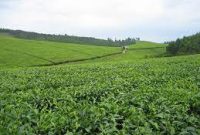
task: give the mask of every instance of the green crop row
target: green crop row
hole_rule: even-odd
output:
[[[188,134],[200,134],[200,55],[193,56],[170,58],[163,58],[148,60],[144,60],[140,62],[123,62],[114,64],[96,64],[64,66],[44,68],[31,68],[23,69],[1,70],[0,75],[0,134],[59,134],[85,134],[89,135],[100,134],[153,134],[151,135],[160,134],[179,134],[183,135]]]

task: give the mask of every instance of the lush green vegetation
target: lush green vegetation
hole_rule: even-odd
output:
[[[121,51],[121,48],[113,47],[94,46],[74,44],[61,43],[53,42],[41,41],[27,40],[14,38],[9,36],[5,36],[1,35],[0,38],[0,67],[13,67],[30,66],[42,64],[52,64],[58,62],[66,61],[71,60],[71,61],[79,59],[87,59],[92,57],[101,56],[108,54],[116,53]]]
[[[0,130],[2,134],[66,134],[153,134],[200,134],[200,72],[199,68],[200,62],[200,55],[169,58],[163,58],[136,60],[131,62],[107,63],[78,65],[49,67],[43,68],[36,68],[0,70],[0,110]]]
[[[152,42],[146,41],[139,41],[135,42],[138,43],[134,45],[129,47],[130,49],[133,48],[153,48],[166,47],[166,45],[164,44]]]
[[[127,52],[123,55],[120,47],[96,46],[45,41],[31,40],[15,38],[4,32],[0,34],[0,134],[56,134],[60,135],[69,134],[85,134],[89,135],[100,134],[143,134],[147,135],[162,134],[180,135],[193,134],[200,134],[200,68],[200,55],[160,58],[166,51],[166,45],[143,41],[138,41],[129,47]],[[42,65],[56,65],[58,66],[38,67]],[[68,65],[64,65],[68,62],[74,62]],[[172,46],[171,42],[167,50]]]
[[[117,62],[115,63],[122,61],[134,61],[140,59],[147,59],[151,58],[160,57],[164,55],[165,55],[166,51],[166,45],[162,44],[155,43],[151,42],[143,41],[137,41],[135,45],[130,46],[125,54],[115,55],[110,56],[93,60],[85,61],[81,63],[91,62],[89,63],[98,62],[108,62],[108,63],[112,61],[113,62]]]
[[[169,42],[169,46],[167,48],[167,52],[174,55],[175,54],[191,54],[200,53],[200,33],[198,33],[196,34],[191,36],[185,37],[181,39],[177,39],[177,40],[173,42]]]
[[[154,57],[165,53],[165,45],[153,43],[149,42],[139,41],[135,44],[130,46],[126,54],[121,54],[121,53],[121,48],[117,47],[107,47],[99,46],[83,45],[67,43],[59,43],[55,42],[39,41],[20,39],[14,38],[7,35],[0,35],[0,67],[21,67],[32,66],[37,65],[52,64],[69,61],[84,60],[83,62],[79,61],[79,63],[85,63],[88,58],[88,62],[105,62],[116,61],[132,60],[140,58],[145,58]],[[106,57],[100,58],[98,57],[109,55],[111,55]],[[89,59],[97,57],[99,58],[91,60]],[[115,53],[120,53],[119,55]]]
[[[122,40],[113,40],[109,38],[106,40],[102,39],[98,39],[90,37],[85,37],[71,36],[64,34],[66,35],[58,35],[44,34],[33,32],[28,32],[20,30],[1,29],[0,29],[0,33],[6,33],[18,38],[28,39],[35,40],[43,40],[59,42],[72,43],[79,44],[94,45],[111,46],[122,46],[135,44],[136,40],[133,38],[129,38]]]

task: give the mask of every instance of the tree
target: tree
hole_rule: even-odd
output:
[[[185,37],[183,37],[182,39],[178,39],[175,41],[171,42],[170,41],[168,46],[167,48],[167,52],[171,54],[177,54],[182,53],[180,54],[196,53],[200,53],[200,33],[198,33],[196,34],[191,36]]]

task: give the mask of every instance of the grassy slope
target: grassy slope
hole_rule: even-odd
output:
[[[84,45],[61,43],[42,41],[38,41],[19,39],[3,35],[0,35],[0,67],[7,67],[24,66],[28,66],[40,64],[45,64],[53,62],[57,62],[69,60],[73,60],[87,58],[98,56],[100,56],[120,51],[120,48],[108,47],[86,45]]]
[[[153,48],[166,46],[164,44],[152,42],[146,41],[137,41],[137,44],[134,46],[129,47],[132,48]]]
[[[0,67],[18,67],[23,66],[21,67],[43,64],[50,64],[55,62],[59,62],[71,60],[85,59],[103,55],[110,54],[121,51],[121,48],[111,47],[94,46],[88,45],[83,45],[52,42],[42,41],[27,40],[14,38],[7,35],[0,35]],[[149,42],[144,41],[140,41],[136,44],[130,46],[126,54],[120,54],[102,58],[98,59],[79,62],[78,63],[104,62],[119,61],[123,61],[139,59],[144,58],[154,57],[163,54],[165,50],[166,45]]]
[[[135,45],[131,45],[128,50],[127,53],[108,57],[95,60],[95,62],[111,62],[128,61],[134,61],[138,59],[150,58],[157,57],[163,55],[166,51],[166,45],[162,44],[156,43],[145,41],[138,41]],[[87,62],[94,62],[94,60],[90,61]]]
[[[127,53],[127,54],[124,55],[122,59],[133,60],[137,58],[147,58],[156,57],[161,55],[165,53],[166,47],[166,45],[162,44],[155,43],[151,42],[144,41],[140,41],[135,45],[130,47]]]
[[[161,55],[165,53],[165,49],[166,45],[150,42],[144,41],[138,41],[136,45],[130,46],[127,53],[122,55],[121,60],[133,60],[137,58],[144,58],[155,57]],[[116,60],[118,60],[117,58]]]

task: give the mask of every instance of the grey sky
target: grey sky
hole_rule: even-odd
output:
[[[196,32],[200,32],[200,0],[0,0],[0,27],[40,32],[46,33],[67,34],[71,35],[88,36],[103,38],[112,37],[110,38],[140,37],[144,40],[148,40],[160,42],[164,41],[173,40],[179,37],[196,33]]]

